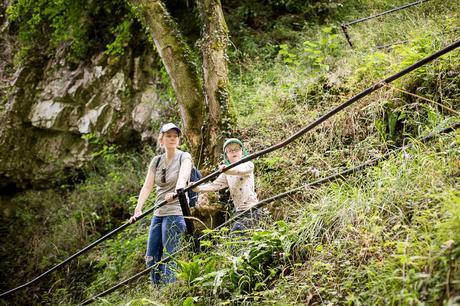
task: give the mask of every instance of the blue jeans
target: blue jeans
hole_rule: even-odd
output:
[[[180,238],[186,229],[186,225],[183,216],[177,215],[173,215],[169,216],[154,216],[151,222],[149,233],[146,256],[146,263],[148,268],[159,262],[164,254],[165,256],[175,253],[179,248]],[[152,282],[156,284],[165,283],[171,283],[175,281],[176,277],[174,271],[175,265],[173,260],[169,260],[164,264],[159,264],[158,267],[153,268],[150,274]]]
[[[246,213],[237,220],[234,223],[231,229],[231,232],[238,232],[248,230],[254,228],[257,224],[260,218],[261,213],[260,213],[259,209],[254,209]],[[239,213],[238,211],[237,214]]]

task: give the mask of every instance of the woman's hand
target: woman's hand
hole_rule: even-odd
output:
[[[169,193],[165,194],[165,199],[168,203],[168,204],[172,202],[174,200],[174,196],[177,194],[174,193]]]
[[[142,215],[142,210],[135,209],[134,215],[129,219],[130,224],[131,223],[135,222],[140,215]]]

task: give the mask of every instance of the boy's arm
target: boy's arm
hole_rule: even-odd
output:
[[[248,161],[233,168],[225,171],[224,173],[228,175],[239,175],[243,176],[250,175],[254,170],[254,164],[250,161]]]
[[[193,187],[193,191],[198,192],[208,192],[217,191],[224,188],[227,188],[228,186],[226,177],[224,173],[222,173],[212,182],[207,184],[201,185],[194,188]]]

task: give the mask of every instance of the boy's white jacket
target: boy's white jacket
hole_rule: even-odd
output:
[[[255,192],[254,179],[254,164],[250,161],[248,161],[239,165],[220,174],[213,182],[198,186],[192,190],[199,192],[208,192],[217,191],[228,187],[230,192],[231,197],[235,206],[236,211],[244,211],[259,202]]]

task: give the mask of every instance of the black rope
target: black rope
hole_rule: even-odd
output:
[[[345,102],[334,108],[285,140],[277,144],[257,152],[250,154],[238,161],[227,166],[221,171],[216,171],[201,179],[184,189],[184,191],[195,188],[196,187],[209,179],[217,177],[220,173],[230,169],[236,166],[276,150],[287,145],[305,134],[339,112],[351,105],[357,101],[375,91],[412,71],[457,48],[460,46],[460,40],[457,41],[448,46],[400,71],[384,79],[351,98]],[[165,201],[162,202],[152,209],[155,209],[165,205]]]
[[[370,50],[380,50],[384,49],[389,48],[396,45],[408,43],[410,41],[408,40],[400,40],[402,41],[398,41],[388,44],[384,45],[380,45],[373,48]]]
[[[227,166],[221,171],[218,170],[184,188],[184,192],[194,188],[205,182],[217,177],[220,173],[235,167],[240,164],[254,159],[260,156],[271,152],[289,144],[328,119],[357,101],[382,87],[386,84],[391,82],[449,52],[460,46],[460,40],[457,41],[433,54],[419,61],[397,73],[386,78],[361,92],[340,105],[334,108],[285,140],[275,145],[255,153],[249,155],[234,163]],[[163,201],[142,213],[133,223],[128,222],[113,230],[84,248],[50,269],[28,282],[10,290],[0,294],[0,298],[10,294],[29,286],[47,275],[88,251],[117,233],[151,213],[158,208],[164,206],[167,202]]]
[[[342,25],[347,26],[348,26],[365,21],[379,17],[393,12],[397,11],[423,3],[428,1],[430,0],[421,0],[419,1],[418,1],[397,7],[391,9],[377,14],[362,18],[347,22]]]
[[[363,170],[368,167],[376,164],[380,161],[384,160],[390,157],[391,155],[403,150],[413,147],[414,143],[410,144],[391,151],[379,157],[354,167],[318,180],[290,190],[260,201],[250,208],[235,215],[231,218],[204,235],[197,239],[200,240],[205,238],[225,226],[238,219],[249,212],[255,209],[260,208],[269,203],[299,192],[308,188],[316,187],[329,182],[339,179],[344,178],[349,175]],[[187,248],[186,246],[156,263],[152,266],[147,268],[131,277],[124,280],[112,287],[98,294],[93,296],[79,305],[87,305],[93,302],[98,298],[106,295],[112,292],[134,280],[148,273],[159,265],[168,261],[174,256]],[[433,132],[426,136],[420,139],[421,142],[425,142],[437,135],[454,131],[460,127],[460,122],[459,122],[438,132]]]
[[[404,9],[410,7],[421,4],[421,3],[429,1],[430,0],[421,0],[419,1],[400,6],[377,14],[362,18],[348,22],[341,24],[341,28],[347,41],[352,49],[353,47],[353,43],[352,45],[351,39],[347,30],[348,26],[365,21],[385,15],[390,13]]]

